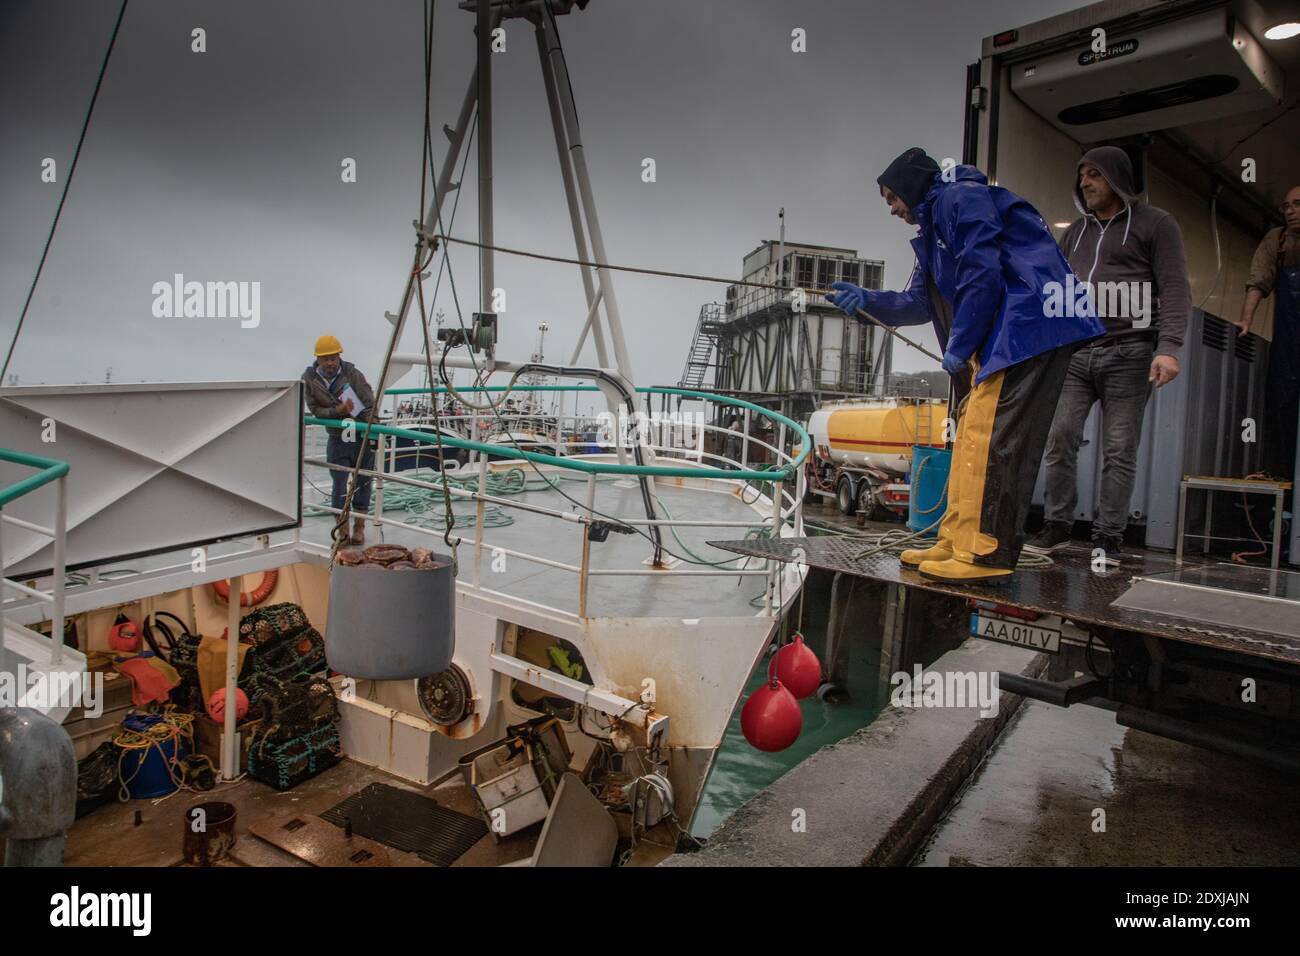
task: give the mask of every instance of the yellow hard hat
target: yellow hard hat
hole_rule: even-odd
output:
[[[316,340],[314,354],[318,357],[339,354],[343,351],[340,341],[334,335],[326,334]]]

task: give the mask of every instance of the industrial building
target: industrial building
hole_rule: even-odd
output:
[[[854,249],[767,239],[743,258],[741,282],[728,286],[724,303],[703,304],[680,382],[681,386],[744,398],[801,421],[821,402],[867,394],[884,394],[893,359],[883,330],[848,318],[824,298],[834,281],[848,281],[876,291],[883,287],[884,261],[860,258]]]

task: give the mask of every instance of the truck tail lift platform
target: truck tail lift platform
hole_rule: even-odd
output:
[[[886,601],[901,607],[913,589],[946,595],[970,608],[971,633],[1052,655],[1048,681],[999,672],[1001,689],[1059,706],[1082,704],[1113,710],[1120,725],[1260,762],[1287,772],[1300,773],[1300,573],[1229,564],[1179,565],[1169,557],[1140,551],[1126,552],[1124,565],[1094,571],[1091,552],[1082,545],[1054,554],[1051,568],[1018,571],[1007,584],[959,585],[929,580],[885,552],[861,558],[862,540],[839,536],[708,542],[733,553],[780,561],[801,561],[811,567],[883,584]],[[896,661],[911,636],[907,632],[912,615],[891,614],[894,632],[883,635]]]

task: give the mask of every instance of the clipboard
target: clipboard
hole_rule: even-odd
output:
[[[346,385],[338,396],[340,403],[348,406],[349,414],[353,416],[357,416],[364,410],[364,406],[359,397],[351,385]]]

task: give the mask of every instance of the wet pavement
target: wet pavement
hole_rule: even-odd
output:
[[[1294,811],[1300,780],[1244,761],[1122,727],[1111,712],[1082,706],[1066,709],[1028,700],[913,862],[927,866],[1185,866],[1300,865],[1300,815]]]
[[[809,534],[826,532],[856,535],[870,534],[907,529],[903,520],[858,520],[858,516],[844,516],[832,500],[819,498],[814,501],[805,501],[803,515]]]

